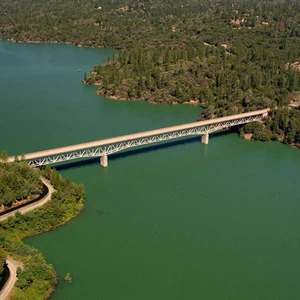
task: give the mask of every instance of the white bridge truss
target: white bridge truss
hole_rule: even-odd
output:
[[[97,157],[102,157],[122,151],[131,148],[166,141],[180,138],[190,136],[204,135],[226,128],[247,123],[256,121],[260,121],[264,116],[263,114],[259,114],[254,116],[244,117],[243,118],[226,121],[221,122],[213,124],[190,128],[171,132],[148,136],[138,138],[120,142],[109,144],[102,146],[83,149],[78,150],[57,155],[47,156],[40,158],[29,160],[28,163],[30,166],[37,167],[45,165],[63,162],[82,158]]]

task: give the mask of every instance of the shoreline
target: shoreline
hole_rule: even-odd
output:
[[[16,40],[12,38],[10,39],[1,39],[0,37],[0,41],[13,42],[13,43],[26,44],[60,44],[69,45],[73,45],[80,48],[84,48],[101,49],[105,49],[105,47],[101,46],[89,46],[87,45],[70,42],[56,41],[32,41]],[[109,49],[108,47],[107,49]]]
[[[150,104],[159,105],[183,105],[181,104],[189,105],[200,106],[204,106],[207,104],[203,103],[202,103],[196,100],[191,100],[183,102],[182,103],[174,101],[169,103],[165,102],[156,102],[152,99],[147,100],[145,99],[128,99],[123,97],[119,97],[115,95],[111,96],[108,96],[103,94],[99,92],[99,87],[96,93],[96,94],[110,100],[125,101],[139,101],[146,102]],[[90,85],[97,86],[101,85],[100,84],[94,83]],[[83,83],[84,85],[88,85],[84,82]]]
[[[52,199],[52,195],[55,190],[52,185],[49,181],[42,177],[41,177],[44,187],[46,187],[46,194],[45,191],[37,198],[29,201],[11,209],[6,212],[4,211],[0,217],[0,222],[7,220],[9,217],[13,217],[17,213],[25,214],[45,204]],[[24,268],[24,265],[22,261],[17,261],[8,256],[6,261],[9,271],[9,275],[4,285],[0,291],[0,300],[5,299],[11,294],[16,282],[18,279],[17,275],[17,271],[18,267]]]
[[[76,198],[69,202],[69,198],[71,194],[67,195],[63,194],[63,190],[59,191],[59,187],[64,184],[65,180],[59,174],[60,182],[56,190],[50,180],[40,176],[44,185],[48,188],[46,195],[41,199],[24,207],[16,209],[0,217],[0,221],[3,221],[1,228],[2,231],[6,232],[8,239],[14,238],[14,243],[5,243],[1,244],[1,248],[5,249],[6,258],[7,262],[13,260],[23,267],[19,275],[21,282],[26,278],[26,270],[32,272],[37,272],[33,279],[42,284],[45,280],[50,283],[48,287],[40,291],[39,295],[44,299],[49,299],[56,289],[58,277],[56,272],[52,265],[47,262],[42,252],[28,252],[28,248],[33,249],[25,244],[24,239],[54,230],[68,222],[80,214],[84,206],[84,186],[76,192]],[[16,297],[27,297],[26,291],[15,285],[17,278],[14,274],[13,276],[9,276],[2,288],[0,299],[2,300],[2,290],[5,295],[5,297],[16,294]],[[54,192],[56,192],[58,198],[64,197],[66,201],[60,203],[63,215],[59,217],[53,217],[53,209],[55,209],[55,203],[49,202],[52,198]],[[70,188],[77,189],[80,185],[70,181],[65,188]],[[48,272],[47,277],[40,276],[41,268]],[[18,223],[25,221],[23,225],[19,226],[13,225]],[[49,179],[51,175],[44,175]],[[37,259],[42,264],[37,263],[36,260]],[[6,282],[10,282],[8,288]],[[56,222],[48,222],[52,220]]]
[[[238,134],[238,136],[246,141],[259,141],[261,140],[257,140],[253,139],[253,133],[246,133],[248,134],[243,134],[245,135]],[[300,151],[300,146],[296,146],[295,144],[291,144],[285,143],[281,140],[271,140],[267,142],[278,142],[284,145],[286,145]]]

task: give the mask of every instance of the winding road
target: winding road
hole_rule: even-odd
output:
[[[9,271],[9,276],[4,286],[0,292],[0,300],[2,300],[9,299],[9,295],[11,292],[17,280],[17,270],[19,266],[22,270],[23,268],[23,264],[20,262],[16,261],[11,258],[8,258],[6,261]]]
[[[0,217],[0,222],[5,220],[9,217],[14,215],[14,214],[18,212],[22,214],[23,214],[34,209],[43,205],[51,199],[52,195],[53,192],[55,191],[53,187],[50,183],[49,181],[42,177],[41,178],[42,182],[46,185],[48,189],[48,193],[45,196],[45,197],[40,200],[36,202],[32,203],[8,213],[1,216]]]
[[[5,284],[1,290],[0,293],[0,300],[2,300],[9,299],[9,295],[11,292],[17,280],[17,271],[18,267],[23,268],[23,264],[21,262],[13,260],[12,258],[8,258],[6,261],[9,271],[9,276]],[[22,214],[23,214],[43,205],[50,200],[51,200],[52,194],[55,190],[48,180],[44,179],[46,178],[41,177],[42,182],[46,185],[48,189],[48,193],[45,196],[45,197],[38,201],[34,203],[29,204],[26,206],[20,208],[1,216],[0,221],[4,221],[4,220],[18,212]]]

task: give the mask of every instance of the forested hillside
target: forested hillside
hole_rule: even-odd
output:
[[[14,204],[16,204],[22,200],[30,200],[36,198],[41,194],[43,190],[43,186],[42,182],[39,177],[39,174],[36,170],[29,167],[26,162],[21,162],[13,164],[1,163],[0,161],[0,210],[4,210],[11,207]]]
[[[0,5],[2,23],[0,30],[0,38],[18,41],[70,42],[79,45],[97,47],[111,47],[117,50],[112,60],[105,65],[95,67],[90,74],[85,74],[84,83],[99,85],[98,93],[107,97],[132,100],[137,99],[166,104],[189,102],[200,103],[207,108],[199,118],[203,119],[223,116],[240,112],[269,107],[274,111],[263,129],[266,133],[265,139],[278,139],[296,145],[300,145],[300,131],[297,108],[300,103],[300,73],[299,69],[300,53],[300,2],[296,0],[275,0],[271,1],[253,0],[221,0],[217,1],[191,0],[184,1],[140,0],[66,1],[58,0],[50,2],[46,1],[4,0]],[[292,102],[293,110],[287,110]],[[246,132],[253,130],[247,126]]]

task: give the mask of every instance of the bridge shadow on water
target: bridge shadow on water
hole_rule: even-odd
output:
[[[200,143],[201,139],[201,135],[199,136],[195,136],[191,137],[183,138],[179,140],[171,141],[165,141],[159,144],[151,145],[144,145],[137,148],[125,150],[121,152],[109,155],[109,161],[117,160],[118,159],[145,153],[152,151],[156,151],[169,148],[178,146],[180,145],[196,143]],[[59,171],[63,170],[98,164],[100,160],[100,157],[94,157],[90,158],[84,158],[78,161],[74,161],[62,163],[53,166]],[[216,132],[210,134],[210,140],[225,135],[229,133],[236,132],[236,128],[232,129],[229,129]]]

